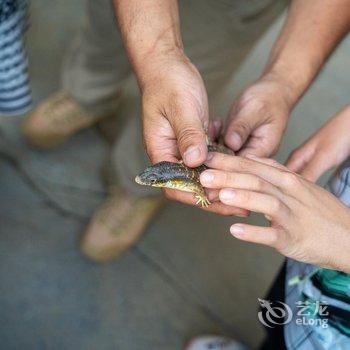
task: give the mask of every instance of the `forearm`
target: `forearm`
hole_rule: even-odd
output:
[[[324,64],[330,54],[345,35],[350,30],[350,0],[294,0],[291,5],[289,10],[288,17],[271,53],[268,63],[264,72],[264,76],[278,79],[285,85],[290,105],[294,106],[299,99],[307,89]]]
[[[128,0],[114,0],[115,7],[120,28],[128,55],[141,87],[147,78],[150,67],[156,67],[161,61],[174,54],[182,53],[183,48],[180,30],[178,7],[176,0],[154,0],[150,1]]]

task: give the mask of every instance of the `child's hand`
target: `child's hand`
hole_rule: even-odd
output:
[[[271,227],[262,227],[239,223],[231,226],[231,232],[236,238],[266,245],[273,247],[286,256],[303,262],[312,263],[324,267],[350,272],[350,210],[345,206],[334,196],[322,188],[291,172],[285,167],[271,159],[234,157],[214,152],[206,164],[212,169],[203,172],[200,179],[203,186],[212,189],[220,189],[219,196],[222,203],[261,213],[270,221]]]
[[[314,182],[325,172],[343,162],[350,155],[350,140],[349,136],[350,124],[350,106],[347,106],[324,125],[302,145],[292,152],[285,165],[291,170],[300,174],[309,180]]]

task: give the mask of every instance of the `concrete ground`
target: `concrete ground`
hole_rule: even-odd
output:
[[[48,152],[30,148],[24,141],[19,132],[20,118],[1,118],[0,123],[0,281],[0,329],[1,349],[77,349],[178,350],[192,336],[204,333],[226,334],[239,339],[254,347],[262,340],[263,332],[257,320],[257,297],[263,297],[283,258],[270,249],[236,241],[228,233],[228,227],[236,218],[223,218],[202,212],[197,209],[174,203],[168,204],[149,228],[137,246],[129,251],[118,261],[103,265],[92,263],[82,256],[77,248],[80,236],[91,214],[106,195],[99,171],[108,156],[108,146],[95,129],[85,130],[57,150]],[[82,15],[83,2],[63,0],[59,2],[37,0],[32,3],[31,27],[28,45],[30,53],[32,83],[35,103],[59,88],[59,70],[64,50]],[[347,102],[350,79],[346,75],[350,46],[350,42],[346,41],[331,60],[327,68],[293,114],[282,148],[277,158],[281,160],[325,120]],[[268,51],[280,25],[276,23],[259,44],[242,68],[232,85],[230,99],[245,85],[259,75]],[[253,216],[252,221],[256,222],[260,219]]]

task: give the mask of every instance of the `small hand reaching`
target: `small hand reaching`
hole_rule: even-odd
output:
[[[324,267],[350,272],[349,252],[350,246],[350,210],[345,206],[334,196],[322,188],[312,183],[271,159],[251,157],[249,158],[235,157],[216,153],[206,163],[211,169],[201,173],[201,184],[207,188],[219,190],[219,198],[222,203],[264,214],[270,223],[270,227],[261,227],[239,223],[231,226],[231,232],[236,238],[273,247],[286,256],[302,262],[311,263]]]
[[[350,106],[347,106],[326,123],[302,145],[292,152],[285,165],[291,170],[300,174],[309,180],[315,182],[326,171],[341,164],[350,154],[350,141],[349,137],[350,121]]]

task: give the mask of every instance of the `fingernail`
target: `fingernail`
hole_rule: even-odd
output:
[[[235,191],[231,189],[223,189],[222,191],[221,189],[219,196],[221,200],[225,201],[229,201],[233,199],[235,195]]]
[[[195,146],[190,146],[186,151],[184,154],[184,159],[185,163],[192,163],[197,161],[200,156],[201,153],[199,148]]]
[[[240,147],[242,142],[242,140],[239,134],[235,132],[233,132],[230,137],[231,141],[236,147]]]
[[[211,184],[214,178],[214,174],[210,171],[207,171],[203,172],[200,176],[201,183],[205,184],[203,185],[210,184]]]
[[[244,228],[240,225],[236,224],[230,227],[230,231],[233,236],[238,237],[242,237],[244,232]]]

